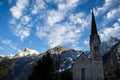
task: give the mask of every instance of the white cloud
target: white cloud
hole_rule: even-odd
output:
[[[13,16],[17,19],[19,19],[22,15],[24,10],[28,4],[30,2],[27,0],[17,0],[17,1],[16,5],[11,8],[10,10]]]
[[[79,1],[80,0],[67,0],[67,7],[71,7],[70,8],[77,6],[77,5]]]
[[[69,44],[75,48],[76,46],[76,49],[81,47],[78,47],[78,39],[79,39],[81,35],[81,31],[84,31],[85,27],[89,25],[89,16],[85,17],[87,16],[83,13],[82,12],[77,14],[77,13],[69,15],[70,18],[67,19],[70,19],[70,23],[69,21],[64,21],[66,22],[61,23],[62,19],[63,21],[65,17],[69,11],[70,10],[77,6],[79,0],[66,0],[66,2],[65,2],[62,0],[61,1],[57,1],[55,2],[58,6],[58,10],[51,10],[47,11],[46,17],[46,23],[48,23],[43,26],[39,26],[38,24],[37,29],[36,35],[41,39],[47,42],[46,44],[50,46],[51,47],[53,47],[59,45],[64,45]],[[81,26],[79,28],[75,25],[78,24]]]
[[[47,44],[51,47],[54,47],[58,45],[62,45],[65,44],[63,45],[67,44],[71,44],[72,45],[77,43],[78,39],[80,36],[80,32],[77,30],[80,29],[74,26],[68,25],[70,24],[60,25],[56,24],[55,27],[50,28],[52,27],[47,27],[39,28],[36,34],[37,34],[37,35],[40,39],[44,39],[47,40]]]
[[[113,27],[109,27],[102,29],[102,33],[101,31],[100,36],[103,41],[108,39],[108,38],[112,36],[119,37],[120,37],[120,35],[117,33],[120,33],[120,22],[115,22],[113,25]],[[119,19],[118,18],[118,20],[119,20]]]
[[[61,10],[65,10],[66,9],[66,5],[64,3],[60,3],[59,5],[58,3],[58,9]]]
[[[44,28],[41,26],[37,26],[37,30],[36,34],[40,39],[44,39],[43,38],[47,37],[48,34],[46,33],[50,30],[46,28]],[[47,29],[47,30],[46,31],[46,29]]]
[[[60,1],[54,1],[55,4],[56,2],[58,9],[59,10],[51,10],[46,13],[48,13],[47,16],[47,21],[48,25],[53,26],[54,24],[63,20],[65,16],[69,11],[70,10],[77,6],[77,5],[79,1],[80,0],[64,0],[66,1],[62,0]],[[49,2],[49,1],[48,0],[48,2]],[[64,2],[64,3],[63,4],[63,2]]]
[[[16,46],[16,44],[14,44],[11,40],[7,39],[4,39],[0,41],[2,42],[2,43],[7,45],[14,50],[18,50]]]
[[[24,38],[29,36],[30,33],[28,28],[24,29],[16,29],[16,31],[15,35],[20,37],[23,42],[23,40]]]
[[[22,17],[21,20],[22,24],[26,25],[27,24],[30,22],[31,19],[32,18],[26,15]]]
[[[38,13],[38,9],[37,5],[34,5],[34,9],[30,12],[33,14],[37,14]]]
[[[36,14],[40,11],[38,10],[45,9],[46,8],[44,0],[36,0],[32,11],[31,12],[32,14]]]
[[[106,15],[106,18],[109,19],[117,18],[118,15],[119,17],[120,11],[120,5],[119,7],[109,11]]]
[[[77,6],[77,5],[80,0],[63,0],[56,2],[58,6],[58,10],[62,11],[65,12],[63,11],[68,11],[73,8]]]
[[[89,45],[89,40],[88,39],[83,41],[85,45]]]
[[[15,16],[13,12],[13,16],[17,18],[15,20],[14,17],[10,23],[11,24],[12,24],[11,30],[15,36],[19,37],[21,40],[22,41],[30,35],[31,30],[32,26],[27,26],[33,24],[37,31],[36,33],[37,37],[42,40],[47,41],[46,44],[50,46],[51,47],[58,46],[56,45],[61,45],[70,44],[70,45],[75,47],[78,48],[78,39],[80,38],[82,30],[83,32],[86,26],[87,27],[89,24],[89,16],[85,17],[87,16],[83,13],[82,12],[77,14],[71,14],[71,11],[69,11],[73,9],[79,4],[78,2],[82,0],[47,0],[47,2],[53,2],[57,5],[58,9],[47,9],[49,6],[43,1],[45,0],[37,0],[32,3],[33,6],[30,5],[29,8],[30,6],[31,13],[27,15],[25,14],[27,13],[25,9],[25,12],[24,10],[28,4],[27,2],[24,6],[24,7],[21,8],[17,5],[11,8],[11,12],[13,8],[14,11],[14,7],[15,7],[15,9],[19,8],[21,9],[15,12],[20,12],[20,14],[16,15]],[[67,18],[68,19],[64,22],[61,21],[65,19]],[[78,29],[77,25],[77,23],[80,27]],[[85,3],[86,0],[84,0]],[[34,16],[35,18],[32,17]],[[29,10],[28,8],[27,10]],[[23,2],[22,3],[23,5]],[[67,16],[69,17],[66,17]]]
[[[31,21],[31,17],[30,17],[26,15],[22,16],[19,20],[17,20],[13,18],[10,22],[10,26],[9,24],[11,32],[16,36],[19,38],[20,38],[21,42],[22,41],[30,35],[31,26],[32,26],[30,22]]]
[[[52,26],[56,23],[61,21],[64,17],[64,13],[57,11],[53,10],[48,12],[47,23],[49,26]]]
[[[112,6],[115,2],[114,1],[116,0],[105,0],[104,4],[102,6],[95,8],[95,15],[97,15],[97,16],[104,13],[108,11],[111,6],[112,8]]]
[[[80,0],[62,0],[58,1],[54,0],[56,1],[52,1],[57,4],[58,10],[51,10],[46,13],[48,13],[47,16],[47,21],[48,25],[53,26],[54,24],[63,20],[65,16],[69,11],[70,10],[77,6],[77,5],[79,1]],[[49,0],[48,2],[50,2]]]
[[[120,22],[120,18],[118,18],[118,22]]]
[[[11,44],[11,40],[5,39],[7,40],[5,40],[0,41],[4,44]]]
[[[16,25],[16,27],[11,27],[12,31],[14,34],[15,35],[18,37],[20,37],[21,41],[25,40],[23,39],[29,36],[30,34],[30,28],[22,26],[24,27],[21,26],[23,25]]]
[[[74,14],[72,14],[70,15],[70,19],[73,24],[74,22],[74,25],[79,24],[81,26],[81,30],[82,30],[86,29],[84,28],[90,25],[90,21],[89,18],[90,20],[90,15],[87,15],[87,16],[82,12]]]

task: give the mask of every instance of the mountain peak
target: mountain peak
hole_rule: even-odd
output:
[[[112,39],[116,41],[120,41],[120,39],[114,36],[111,36],[110,40],[111,39]]]
[[[48,52],[52,53],[50,54],[56,54],[64,52],[62,51],[67,51],[71,49],[69,48],[67,48],[63,46],[58,45],[60,46],[53,47],[53,48],[48,50]]]
[[[27,56],[38,55],[40,53],[35,50],[27,48],[25,48],[21,50],[18,52],[19,53],[14,56],[17,57],[23,57]]]
[[[109,39],[106,41],[102,42],[101,47],[103,48],[101,50],[103,54],[106,54],[111,48],[113,46],[119,42],[120,42],[120,39],[116,37],[111,36],[110,39]]]

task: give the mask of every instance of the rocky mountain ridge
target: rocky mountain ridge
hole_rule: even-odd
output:
[[[62,46],[58,46],[56,47],[55,47],[51,49],[50,49],[44,53],[40,54],[36,51],[31,49],[26,48],[21,50],[21,51],[12,58],[5,58],[1,57],[0,60],[1,58],[0,67],[0,80],[27,80],[28,75],[31,73],[33,68],[36,64],[39,59],[48,52],[52,54],[50,55],[54,58],[52,59],[56,59],[56,57],[60,56],[61,65],[60,68],[61,71],[66,69],[71,68],[71,67],[73,63],[73,61],[75,61],[80,55],[80,54],[84,52],[89,58],[90,56],[90,52],[88,51],[81,51],[68,48]],[[119,42],[120,42],[120,40],[114,37],[111,37],[108,41],[102,42],[102,55],[103,55],[109,51],[109,49]],[[8,65],[8,64],[12,64],[13,65]],[[4,72],[4,76],[3,74]],[[7,67],[4,67],[5,66]]]

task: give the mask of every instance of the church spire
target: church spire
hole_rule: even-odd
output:
[[[97,31],[95,19],[94,14],[92,9],[92,16],[91,29],[91,34],[98,34]]]
[[[97,28],[94,15],[93,10],[92,11],[92,15],[91,28],[90,40],[90,44],[95,40],[93,39],[97,39],[100,40],[97,30]],[[95,36],[96,36],[96,37],[95,38]]]

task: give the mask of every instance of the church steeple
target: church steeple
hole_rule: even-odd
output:
[[[96,22],[95,19],[93,9],[92,12],[92,17],[91,24],[91,28],[90,41],[90,45],[94,40],[96,35],[96,39],[100,40],[97,30]]]
[[[97,31],[97,28],[94,15],[93,10],[92,11],[92,15],[91,28],[90,41],[90,50],[92,57],[92,59],[96,60],[100,59],[100,46],[101,42]]]
[[[94,14],[92,9],[92,16],[91,29],[91,34],[98,34],[97,31],[95,19]]]

